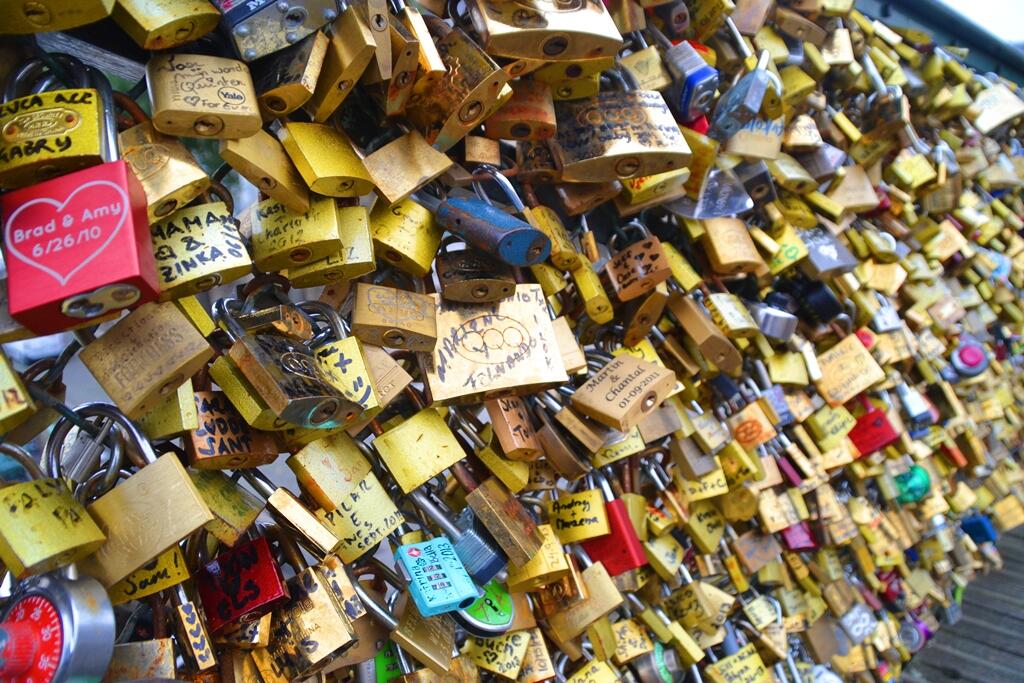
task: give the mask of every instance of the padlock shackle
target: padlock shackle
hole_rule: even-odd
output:
[[[330,328],[331,332],[334,337],[334,341],[339,341],[348,337],[348,332],[344,321],[339,312],[325,302],[310,300],[297,304],[297,308],[305,314],[315,314],[324,320]]]
[[[372,618],[376,619],[380,623],[390,632],[396,630],[399,625],[399,621],[395,616],[385,605],[380,603],[363,588],[359,581],[353,581],[352,585],[355,593],[363,603]]]
[[[278,488],[273,482],[262,473],[254,469],[241,470],[241,476],[252,486],[256,493],[267,500]]]
[[[35,460],[27,451],[19,446],[9,442],[2,442],[0,445],[0,452],[14,460],[25,469],[31,479],[44,479],[46,476],[39,464]]]
[[[425,514],[443,531],[446,536],[449,536],[453,543],[456,542],[464,536],[463,532],[449,519],[445,515],[442,510],[421,491],[415,490],[407,494],[407,498],[420,510]]]

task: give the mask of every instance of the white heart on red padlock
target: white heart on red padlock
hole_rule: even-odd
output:
[[[110,181],[96,180],[77,187],[63,202],[47,197],[34,199],[17,208],[6,221],[4,228],[4,239],[8,253],[23,262],[48,274],[63,286],[78,272],[106,249],[122,228],[130,210],[129,198],[122,188]],[[96,219],[109,219],[103,223]]]

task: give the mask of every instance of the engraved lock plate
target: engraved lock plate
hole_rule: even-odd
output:
[[[166,300],[194,294],[237,280],[251,272],[252,262],[239,234],[237,222],[222,201],[181,209],[162,221],[152,223],[150,229],[162,300]]]
[[[81,353],[81,360],[122,411],[131,418],[137,418],[158,404],[163,397],[174,393],[185,380],[200,370],[213,357],[213,349],[181,312],[171,303],[152,303],[142,306],[120,320],[101,337],[88,345]]]
[[[602,93],[586,100],[556,103],[558,131],[555,139],[561,152],[563,180],[570,182],[603,182],[638,176],[648,176],[684,167],[690,162],[691,152],[662,95],[651,91]]]
[[[564,382],[567,378],[541,287],[533,284],[516,285],[513,296],[492,304],[461,304],[453,302],[439,301],[437,316],[438,343],[431,354],[420,354],[420,361],[434,401],[443,402],[476,397],[490,398],[532,392],[540,388]]]

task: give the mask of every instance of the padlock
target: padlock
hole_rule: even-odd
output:
[[[405,133],[367,155],[363,160],[365,167],[376,187],[376,191],[381,199],[389,204],[394,204],[403,200],[433,181],[452,167],[453,163],[449,157],[430,146],[418,131],[413,130]]]
[[[23,63],[6,83],[0,128],[3,132],[4,146],[0,155],[0,185],[5,189],[17,189],[66,173],[98,164],[110,159],[111,132],[107,127],[112,121],[106,112],[114,103],[102,98],[111,96],[95,80],[95,73],[71,55],[57,53],[47,56],[73,75],[74,89],[37,91],[40,83],[49,80],[45,61],[39,58]]]
[[[278,200],[268,199],[255,205],[251,210],[253,262],[257,268],[265,272],[271,272],[279,269],[306,266],[340,251],[342,247],[340,235],[342,212],[332,197],[320,197],[313,200],[305,213],[295,213]]]
[[[594,475],[604,496],[609,533],[604,536],[599,536],[585,540],[581,545],[591,558],[602,563],[608,571],[609,575],[615,577],[625,572],[637,569],[647,564],[647,559],[622,500],[616,497],[605,475],[599,472]]]
[[[430,356],[421,356],[422,366],[433,400],[443,402],[457,398],[467,402],[474,396],[482,399],[528,393],[564,382],[567,377],[561,356],[547,354],[543,350],[557,348],[556,338],[547,304],[540,285],[516,285],[514,295],[493,304],[459,304],[441,300],[435,310],[437,323],[438,342]]]
[[[172,49],[201,38],[215,29],[220,19],[220,12],[207,0],[178,0],[155,7],[148,3],[129,0],[115,4],[111,17],[142,49],[152,51]]]
[[[428,294],[367,283],[357,283],[354,292],[354,302],[352,318],[352,335],[364,342],[386,347],[418,351],[432,351],[437,341],[437,328],[434,299]]]
[[[242,176],[274,200],[278,201],[293,212],[306,213],[310,208],[309,189],[280,142],[266,131],[262,130],[247,138],[222,141],[220,149],[221,158]]]
[[[659,239],[651,234],[643,223],[635,221],[626,225],[609,240],[609,249],[616,249],[616,237],[628,239],[629,232],[637,228],[640,233],[640,239],[617,249],[605,266],[605,271],[619,300],[628,301],[643,295],[671,276],[671,270]]]
[[[685,122],[693,121],[710,112],[713,96],[718,87],[719,79],[718,72],[707,63],[690,43],[684,40],[674,44],[659,30],[651,24],[647,29],[664,51],[665,65],[672,76],[673,82],[669,89],[669,104]]]
[[[552,59],[574,61],[612,55],[618,51],[622,40],[606,7],[582,3],[566,6],[541,6],[525,8],[513,3],[503,3],[492,5],[473,2],[468,5],[470,17],[477,32],[481,35],[483,47],[488,53],[505,57],[548,60]]]
[[[494,61],[459,28],[450,26],[438,17],[430,14],[420,17],[418,13],[414,16],[424,23],[430,33],[419,38],[422,51],[426,41],[435,46],[446,71],[437,78],[420,79],[415,86],[406,109],[406,117],[423,135],[427,142],[442,152],[448,150],[512,95],[512,89],[507,87],[508,76]]]
[[[490,535],[475,518],[471,510],[466,510],[453,519],[420,489],[408,494],[411,501],[421,511],[444,533],[466,571],[478,585],[484,586],[507,567],[508,559],[496,545]]]
[[[768,119],[774,119],[782,113],[781,86],[778,77],[768,70],[769,53],[765,49],[755,58],[731,19],[727,18],[725,22],[734,42],[738,45],[746,65],[750,70],[742,76],[740,80],[722,96],[716,106],[711,122],[710,134],[714,139],[725,140],[730,139],[762,115]]]
[[[604,182],[660,173],[687,166],[691,157],[690,148],[672,117],[667,105],[660,93],[639,90],[604,92],[585,100],[561,102],[556,104],[557,132],[555,139],[562,153],[562,179],[568,182]]]
[[[206,173],[181,141],[156,131],[148,117],[134,101],[119,93],[115,93],[115,99],[119,107],[131,115],[136,125],[119,132],[118,139],[123,157],[131,166],[133,172],[141,183],[148,203],[148,213],[151,224],[168,217],[176,210],[183,208],[209,188],[210,180]]]
[[[549,256],[551,248],[550,239],[542,232],[523,220],[510,216],[498,208],[482,193],[482,199],[450,197],[439,200],[427,194],[422,194],[418,197],[432,209],[439,224],[465,240],[467,244],[478,248],[512,266],[528,266],[541,262]],[[518,213],[525,213],[526,208],[511,184],[499,170],[488,165],[481,165],[479,170],[489,175],[505,193]]]
[[[235,622],[245,623],[256,620],[289,598],[281,570],[277,565],[267,538],[260,536],[233,546],[198,568],[194,579],[197,592],[202,602],[210,631],[214,634]]]
[[[168,454],[157,458],[150,445],[131,421],[110,405],[94,403],[81,405],[75,411],[81,416],[101,416],[109,419],[138,452],[145,465],[122,484],[117,486],[88,505],[87,510],[107,536],[107,540],[96,553],[79,562],[78,567],[83,574],[94,577],[106,586],[112,585],[214,519],[211,512],[175,455]],[[161,518],[160,524],[154,523],[151,506],[173,508],[174,516]]]
[[[327,576],[317,567],[308,567],[297,544],[282,527],[272,527],[283,561],[291,565],[295,573],[286,582],[288,598],[273,610],[272,625],[274,637],[270,647],[264,650],[254,650],[254,657],[259,668],[267,667],[272,671],[280,671],[283,679],[290,680],[313,675],[330,664],[332,658],[341,654],[354,645],[355,631]],[[317,647],[309,647],[311,633],[316,633]]]
[[[292,2],[283,2],[272,0],[258,0],[254,2],[238,3],[233,0],[215,0],[223,15],[222,24],[229,35],[238,54],[247,62],[281,50],[296,43],[338,17],[338,7],[335,0],[304,0]]]
[[[497,301],[511,295],[515,287],[515,279],[511,268],[480,250],[469,247],[456,251],[449,250],[452,240],[442,241],[441,250],[435,259],[435,267],[440,285],[442,297],[449,300],[472,303]]]
[[[375,256],[415,278],[422,278],[429,272],[442,238],[443,229],[436,221],[431,211],[410,198],[388,207],[385,202],[377,202],[370,214],[370,226]]]
[[[11,573],[20,579],[53,570],[91,554],[103,544],[105,536],[69,489],[64,481],[48,478],[31,457],[22,448],[6,443],[2,448],[3,453],[23,467],[31,479],[26,482],[8,485],[4,494],[4,515],[0,522],[1,528],[0,558]]]
[[[301,288],[339,283],[371,272],[377,266],[373,256],[372,242],[369,227],[368,213],[365,207],[356,205],[343,207],[344,200],[338,200],[339,235],[342,246],[339,252],[301,266],[295,266],[288,269],[288,278],[294,287]]]
[[[175,391],[189,377],[199,371],[213,355],[213,349],[178,309],[171,303],[148,303],[122,319],[98,339],[89,343],[81,354],[82,361],[121,410],[130,417],[140,416],[152,408],[165,396]]]
[[[207,389],[196,389],[193,398],[199,426],[186,437],[185,444],[191,467],[197,469],[233,469],[262,466],[276,460],[278,451],[275,441],[269,433],[251,429],[223,392]]]
[[[8,305],[11,316],[38,334],[52,333],[123,307],[155,300],[159,291],[152,256],[146,237],[146,201],[143,189],[125,161],[118,160],[112,91],[104,76],[90,72],[98,95],[89,95],[102,103],[105,137],[100,149],[109,162],[3,195],[0,205],[5,218],[4,239],[8,278]]]
[[[256,95],[248,67],[242,62],[230,59],[201,55],[177,54],[163,54],[151,58],[146,67],[146,79],[152,106],[152,122],[157,131],[173,136],[226,139],[247,137],[256,133],[262,126]]]
[[[161,300],[174,299],[199,293],[248,275],[252,269],[252,261],[238,231],[238,223],[232,216],[233,201],[226,188],[218,183],[212,186],[210,191],[219,201],[205,201],[195,206],[186,206],[160,221],[152,222],[150,232],[161,292]]]
[[[277,415],[287,422],[306,427],[326,428],[350,422],[360,411],[358,404],[347,399],[323,377],[312,351],[304,343],[276,334],[248,334],[234,318],[238,310],[237,303],[221,299],[215,306],[216,317],[225,327],[231,341],[228,356],[244,377],[253,384],[260,396]]]
[[[604,366],[573,394],[572,402],[574,407],[584,414],[605,425],[621,431],[629,430],[646,415],[657,408],[675,386],[676,378],[673,372],[661,366],[625,354],[616,357]]]
[[[334,197],[356,197],[369,192],[372,186],[372,179],[351,142],[343,132],[324,124],[312,123],[285,122],[277,130],[277,134],[286,151],[305,182],[313,192]]]
[[[345,398],[358,404],[362,408],[364,418],[379,413],[382,407],[366,360],[361,341],[355,337],[348,337],[346,329],[347,325],[334,309],[324,302],[302,302],[301,307],[306,314],[315,316],[326,324],[326,337],[319,335],[313,342],[312,349],[322,372],[326,379],[338,389]]]
[[[396,559],[408,583],[407,588],[420,613],[426,618],[455,610],[468,608],[481,595],[459,559],[450,541],[442,536],[424,542],[399,546],[395,552]]]
[[[267,59],[261,59],[251,65],[251,72],[260,105],[265,119],[284,117],[302,107],[312,96],[323,67],[329,42],[327,35],[321,32],[315,32],[295,44],[275,53]]]
[[[0,627],[4,632],[2,676],[12,679],[29,678],[41,680],[64,680],[80,677],[98,681],[103,677],[110,663],[114,647],[115,627],[114,613],[102,584],[89,577],[71,579],[56,573],[31,578],[18,586],[0,617]]]

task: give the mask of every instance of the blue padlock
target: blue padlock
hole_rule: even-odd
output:
[[[417,194],[415,199],[435,213],[435,219],[447,230],[463,239],[466,243],[494,256],[509,265],[522,267],[536,265],[549,257],[551,248],[550,238],[539,229],[490,203],[478,184],[474,184],[480,198],[466,197],[454,197],[439,199],[423,193]],[[505,193],[518,213],[525,214],[525,207],[508,179],[492,166],[482,163],[477,170],[488,174]]]
[[[408,582],[409,592],[422,616],[428,617],[469,607],[482,593],[474,583],[463,565],[450,541],[442,536],[423,542],[399,546],[395,553],[398,565]]]
[[[991,520],[987,515],[979,514],[975,514],[964,517],[961,521],[961,526],[964,532],[977,544],[996,541],[998,534]]]

